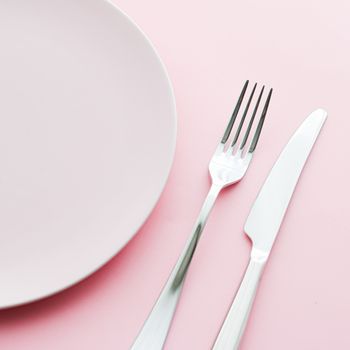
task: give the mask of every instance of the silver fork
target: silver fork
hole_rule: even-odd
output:
[[[249,82],[246,81],[220,143],[210,161],[209,170],[211,176],[212,184],[208,194],[205,200],[196,223],[183,251],[159,297],[143,327],[130,350],[155,350],[162,349],[166,339],[181,292],[184,282],[185,277],[208,217],[218,195],[223,188],[240,181],[244,176],[251,161],[258,142],[265,118],[273,89],[270,89],[265,103],[255,133],[248,147],[247,144],[249,136],[264,90],[264,85],[256,101],[254,109],[244,136],[240,146],[238,146],[239,136],[251,104],[257,86],[256,82],[251,92],[236,132],[231,143],[229,139],[232,129],[238,115]]]

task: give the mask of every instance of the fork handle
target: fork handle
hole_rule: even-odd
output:
[[[251,258],[237,293],[219,333],[212,350],[236,350],[239,348],[239,344],[247,323],[250,311],[252,307],[256,292],[264,266],[266,259],[263,259],[256,257],[252,254]]]
[[[188,240],[185,247],[160,295],[143,327],[130,350],[158,350],[163,348],[176,308],[181,292],[186,274],[195,251],[200,237],[205,225],[210,212],[222,187],[222,185],[212,184],[201,210],[198,218],[191,235]]]

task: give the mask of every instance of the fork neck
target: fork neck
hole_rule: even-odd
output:
[[[210,188],[199,215],[198,222],[199,223],[201,224],[201,228],[203,228],[206,222],[208,216],[216,200],[218,195],[223,188],[222,184],[216,183],[213,182]]]
[[[224,186],[219,182],[215,182],[213,181],[209,190],[208,195],[215,196],[217,197],[221,190],[222,190]]]
[[[214,200],[213,205],[217,197],[221,191],[224,187],[221,183],[213,182],[212,183],[208,193],[205,201],[210,201],[211,198],[214,199]]]

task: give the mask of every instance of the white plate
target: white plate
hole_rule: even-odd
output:
[[[152,210],[165,184],[173,157],[176,129],[175,103],[172,88],[162,63],[149,42],[136,26],[111,3],[101,0],[6,0],[0,2],[0,236],[0,308],[8,307],[39,299],[61,290],[79,281],[99,268],[118,252],[135,234]]]

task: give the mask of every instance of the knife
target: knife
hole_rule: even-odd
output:
[[[259,193],[248,216],[244,230],[252,242],[252,249],[249,263],[242,281],[232,304],[215,342],[212,350],[231,350],[238,349],[249,315],[263,269],[268,258],[300,175],[327,116],[326,110],[318,109],[309,115],[294,134],[285,147],[277,160]]]

